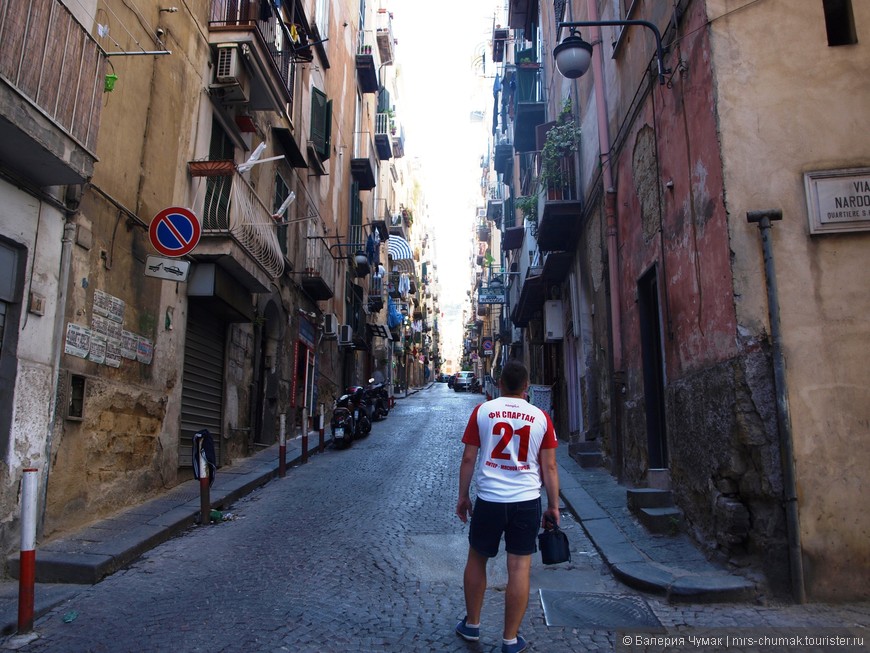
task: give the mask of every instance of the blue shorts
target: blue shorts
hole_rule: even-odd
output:
[[[536,540],[542,518],[540,498],[527,501],[510,503],[496,503],[477,498],[473,509],[468,537],[471,548],[483,556],[491,558],[497,556],[502,534],[505,540],[505,549],[508,553],[516,555],[531,555],[537,551]]]

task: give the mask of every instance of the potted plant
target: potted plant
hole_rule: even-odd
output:
[[[541,154],[541,169],[539,179],[541,186],[547,189],[550,199],[559,199],[553,195],[561,196],[564,191],[570,191],[570,185],[573,181],[573,162],[568,160],[579,149],[581,133],[580,128],[575,124],[571,101],[569,97],[564,103],[555,125],[548,131]]]

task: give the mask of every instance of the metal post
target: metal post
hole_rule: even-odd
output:
[[[323,403],[320,404],[319,427],[319,445],[318,450],[321,454],[325,449],[325,408]]]
[[[18,633],[26,633],[31,631],[33,627],[34,612],[35,564],[36,558],[35,543],[37,512],[38,470],[34,468],[23,469],[23,475],[21,483],[21,541],[19,579]]]
[[[308,432],[309,428],[308,419],[308,412],[307,408],[302,408],[302,453],[301,458],[302,464],[307,463],[308,457]]]
[[[776,399],[776,413],[779,438],[787,529],[790,571],[793,599],[802,605],[806,600],[802,562],[799,518],[794,463],[792,434],[790,420],[784,358],[782,346],[782,338],[777,284],[770,230],[772,220],[777,221],[782,219],[782,210],[760,210],[746,213],[748,222],[757,224],[761,235],[766,278]]]
[[[279,417],[279,466],[278,473],[280,478],[285,477],[286,473],[286,415],[282,414]]]
[[[200,485],[200,525],[206,525],[210,524],[210,514],[211,510],[210,497],[209,470],[209,465],[204,448],[200,439],[199,453]]]

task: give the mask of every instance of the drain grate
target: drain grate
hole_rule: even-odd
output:
[[[640,597],[625,595],[616,595],[574,592],[561,590],[539,589],[540,597],[547,625],[593,629],[620,630],[640,628],[647,629],[663,629],[662,625],[645,601]]]

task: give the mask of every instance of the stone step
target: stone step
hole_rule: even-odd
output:
[[[636,514],[640,522],[652,533],[667,535],[675,535],[681,531],[684,525],[682,512],[678,509],[674,507],[662,507],[658,508],[641,508]]]
[[[600,452],[579,452],[574,455],[575,459],[582,468],[589,468],[600,467],[603,462],[603,454]]]
[[[673,506],[672,493],[668,490],[663,490],[652,488],[635,488],[627,490],[627,504],[630,510],[635,513],[644,508],[660,508]]]

